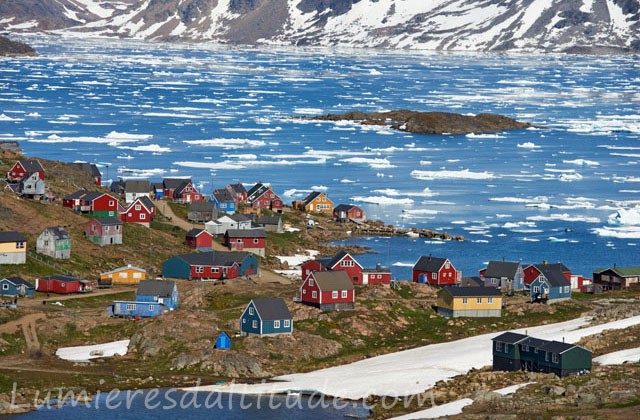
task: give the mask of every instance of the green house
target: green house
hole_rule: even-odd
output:
[[[592,352],[582,347],[569,343],[539,339],[522,334],[510,332],[506,332],[493,338],[493,370],[515,371],[520,370],[538,372],[553,373],[561,377],[573,375],[578,375],[590,372],[592,365]]]

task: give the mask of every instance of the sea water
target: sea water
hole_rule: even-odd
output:
[[[190,176],[205,195],[230,183],[268,182],[287,204],[315,190],[326,192],[334,202],[360,205],[370,218],[398,226],[435,229],[466,237],[463,242],[412,238],[364,238],[343,242],[369,246],[377,253],[362,256],[365,267],[379,263],[391,267],[395,278],[406,279],[419,255],[446,257],[466,276],[475,275],[490,260],[563,262],[575,273],[589,275],[596,267],[639,265],[640,217],[614,217],[618,211],[633,215],[640,200],[640,65],[637,57],[414,52],[270,47],[245,48],[223,45],[27,37],[40,55],[34,58],[3,59],[0,69],[0,140],[19,140],[26,155],[56,160],[99,163],[105,180]],[[367,112],[396,109],[501,114],[534,124],[537,128],[489,134],[455,135],[417,135],[350,122],[318,122],[301,117],[361,110]]]

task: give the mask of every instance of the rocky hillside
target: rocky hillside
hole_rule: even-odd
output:
[[[191,40],[251,44],[261,43],[270,44],[336,46],[442,50],[493,51],[523,50],[528,51],[599,53],[640,51],[640,0],[565,0],[553,2],[546,0],[319,0],[103,0],[5,0],[0,3],[0,28],[6,31],[43,31],[55,29],[106,36],[156,40]]]
[[[34,49],[28,45],[20,42],[13,41],[5,37],[0,36],[0,56],[33,56],[37,54]]]

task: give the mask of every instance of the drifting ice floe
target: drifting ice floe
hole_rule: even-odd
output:
[[[493,179],[497,177],[494,174],[489,172],[471,172],[468,168],[463,170],[455,171],[448,170],[436,171],[428,171],[414,170],[411,172],[411,176],[416,179],[423,180],[450,179],[467,179],[472,180]]]
[[[361,196],[355,196],[350,199],[355,202],[361,202],[373,204],[386,205],[394,205],[398,204],[407,205],[413,204],[414,201],[412,199],[406,198],[401,199],[382,196],[371,196],[367,197]]]
[[[533,149],[537,149],[541,147],[531,142],[524,142],[526,143],[518,144],[517,145],[518,148]]]
[[[608,223],[612,225],[619,226],[629,226],[640,225],[640,208],[633,208],[631,209],[618,209],[616,213],[610,215],[608,219]]]
[[[254,140],[234,138],[231,139],[217,138],[216,139],[204,140],[188,140],[182,141],[187,144],[211,147],[219,147],[229,149],[237,149],[249,147],[262,147],[266,145],[265,141],[259,140]]]

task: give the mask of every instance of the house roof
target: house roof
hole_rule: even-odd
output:
[[[226,189],[217,189],[213,191],[212,196],[215,200],[215,201],[219,203],[228,202],[235,202],[235,198],[231,193],[231,192]]]
[[[96,178],[97,177],[101,177],[101,173],[97,166],[93,163],[81,162],[72,162],[67,164],[67,166],[83,172],[89,173],[92,177]]]
[[[66,239],[70,239],[70,237],[68,233],[64,227],[58,226],[56,227],[51,227],[45,228],[43,232],[46,231],[50,232],[55,239],[60,239],[58,240]]]
[[[95,191],[89,191],[83,188],[63,198],[66,200],[71,200],[80,199],[86,201],[92,201],[103,195],[107,194],[106,193]]]
[[[174,193],[175,194],[180,194],[188,185],[192,185],[192,183],[191,179],[187,179],[189,180],[184,180],[180,185],[175,188]]]
[[[441,258],[429,256],[421,256],[412,269],[422,271],[435,272],[439,270],[443,266],[447,260],[446,258]]]
[[[568,343],[556,341],[547,341],[546,343],[539,347],[538,346],[538,350],[560,354],[576,346],[577,345]]]
[[[350,280],[346,272],[342,270],[338,270],[336,271],[316,271],[312,272],[313,277],[322,291],[330,291],[353,290],[354,286]]]
[[[227,217],[228,217],[236,222],[244,222],[251,221],[251,217],[247,215],[236,213],[235,214],[227,215]]]
[[[100,275],[106,275],[111,274],[118,273],[122,271],[129,270],[129,269],[138,271],[142,272],[146,272],[146,270],[145,269],[130,265],[120,267],[107,272],[100,273]]]
[[[214,266],[231,266],[235,263],[239,264],[249,255],[247,252],[235,251],[227,252],[229,251],[211,251],[207,252],[203,252],[180,255],[178,257],[182,259],[186,262],[191,265]]]
[[[24,168],[26,172],[31,173],[43,171],[45,170],[37,159],[25,159],[23,160],[19,160],[20,164]]]
[[[226,187],[231,190],[237,194],[247,194],[247,190],[246,189],[242,183],[238,183],[234,184],[230,184]]]
[[[155,206],[155,205],[151,199],[147,196],[139,196],[141,197],[137,197],[131,205],[133,205],[137,202],[139,202],[143,205],[149,210],[151,210],[156,207]]]
[[[266,232],[262,229],[228,229],[225,235],[229,237],[238,238],[266,238]]]
[[[545,265],[541,265],[535,266],[541,273],[549,282],[550,286],[555,287],[570,286],[571,284],[569,280],[565,277],[559,265],[557,264],[549,264]]]
[[[125,183],[125,193],[150,193],[151,187],[149,180],[126,180]]]
[[[191,182],[191,178],[165,178],[162,183],[163,187],[167,189],[171,189],[175,190],[179,187],[186,182],[188,183]]]
[[[192,202],[189,206],[188,211],[199,212],[205,212],[212,213],[215,206],[214,203],[206,201],[200,201],[196,202]]]
[[[552,263],[542,262],[544,263],[532,264],[528,265],[526,268],[533,266],[537,268],[539,270],[541,265],[542,266],[555,266],[559,268],[562,272],[571,272],[571,270],[562,263]]]
[[[254,298],[252,301],[262,321],[271,320],[277,320],[292,319],[291,314],[285,302],[282,298]]]
[[[356,264],[362,268],[362,266],[357,262],[353,256],[352,256],[347,252],[343,250],[340,250],[335,256],[326,261],[326,265],[324,265],[328,268],[332,268],[347,256],[351,257],[351,258],[354,262]]]
[[[176,281],[160,280],[141,280],[138,287],[137,294],[140,295],[152,296],[167,297],[171,297],[173,291],[176,286]]]
[[[204,229],[194,228],[192,228],[187,232],[185,236],[188,238],[192,238],[197,236],[203,233],[203,232],[210,236],[212,235]]]
[[[57,280],[63,282],[78,282],[83,281],[80,279],[72,276],[66,275],[51,275],[53,276],[49,276],[38,278],[41,280]]]
[[[614,268],[598,269],[594,270],[594,274],[599,274],[606,271],[611,271],[620,277],[633,277],[640,276],[640,267],[612,267]]]
[[[302,200],[301,199],[301,203],[305,206],[319,196],[323,194],[322,192],[314,191],[309,194]]]
[[[499,290],[493,287],[446,287],[442,290],[449,293],[455,297],[481,297],[486,296],[491,297],[498,296],[502,296]]]
[[[460,283],[460,287],[480,287],[484,286],[482,280],[478,277],[474,276],[472,277],[464,277],[462,278]]]
[[[347,212],[358,206],[347,204],[339,204],[339,205],[334,207],[334,212],[340,212],[342,211]]]
[[[23,285],[29,288],[35,288],[35,286],[31,283],[24,279],[20,277],[9,277],[5,278],[0,278],[0,280],[6,280],[12,283],[17,286],[22,285]]]
[[[506,332],[504,333],[499,335],[493,338],[492,341],[497,341],[510,344],[515,344],[529,337],[527,335],[511,332]]]
[[[119,194],[124,192],[125,190],[125,181],[123,180],[120,180],[116,181],[112,181],[110,185],[110,191],[114,192]]]
[[[365,273],[391,273],[391,270],[388,268],[379,265],[374,268],[363,268],[362,272]]]
[[[514,279],[519,266],[520,268],[520,263],[518,262],[494,261],[490,261],[487,266],[484,276],[487,278],[507,278],[512,280]]]
[[[519,343],[519,344],[528,346],[540,349],[539,348],[549,342],[547,340],[531,337],[527,337],[526,339],[520,342]]]
[[[273,215],[264,215],[256,218],[256,223],[260,225],[278,225],[280,224],[282,220],[281,216]]]
[[[3,232],[0,232],[0,243],[17,242],[23,242],[27,241],[26,237],[24,237],[21,233],[13,231],[7,231]]]
[[[123,222],[114,218],[97,218],[92,220],[104,226],[113,225],[121,225],[124,223]]]

